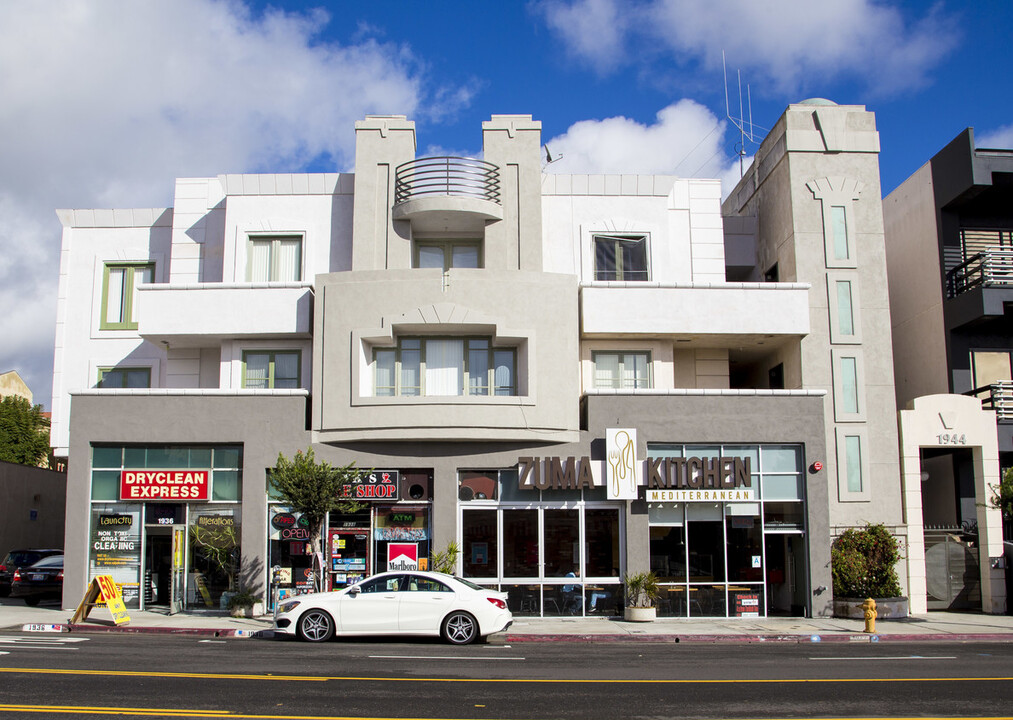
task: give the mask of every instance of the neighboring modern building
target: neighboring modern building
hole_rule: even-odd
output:
[[[309,585],[305,526],[269,496],[266,474],[278,458],[312,446],[319,460],[371,470],[355,488],[366,509],[330,516],[324,558],[330,588],[395,564],[410,567],[457,541],[460,575],[507,592],[515,615],[613,614],[620,605],[623,574],[654,569],[662,583],[661,616],[827,615],[831,612],[830,541],[843,527],[878,521],[905,536],[875,123],[864,107],[810,101],[789,107],[722,208],[719,181],[647,175],[563,175],[542,173],[540,124],[523,115],[494,116],[483,125],[483,159],[417,158],[414,124],[401,116],[371,116],[356,124],[355,174],[237,175],[177,180],[173,209],[58,211],[64,226],[53,403],[53,444],[69,461],[65,607],[75,606],[89,577],[108,572],[124,585],[128,607],[173,603],[213,607],[239,586],[268,590],[270,568],[278,567],[282,593],[300,592]]]
[[[916,412],[922,403],[920,441],[909,448],[912,470],[905,472],[905,500],[912,536],[908,562],[924,564],[928,609],[969,608],[1002,613],[1004,604],[1001,518],[988,502],[1001,469],[1013,467],[1013,317],[1008,304],[1013,301],[1013,151],[975,148],[973,129],[967,128],[884,200],[898,405]]]

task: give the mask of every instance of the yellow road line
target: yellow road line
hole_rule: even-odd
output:
[[[460,720],[448,718],[401,718],[383,717],[304,715],[272,715],[233,713],[226,711],[120,707],[15,705],[0,704],[0,713],[11,712],[34,713],[64,713],[131,716],[149,716],[199,718],[227,718],[231,720]],[[873,716],[862,718],[826,718],[823,720],[944,720],[943,716],[895,717]],[[963,717],[945,716],[945,720],[1010,720],[1010,716],[994,716],[990,717],[970,716]],[[769,720],[798,720],[782,718]]]
[[[966,682],[976,681],[980,682],[1013,681],[1013,676],[993,677],[831,678],[737,679],[613,679],[596,678],[578,679],[526,678],[443,678],[407,677],[320,676],[257,674],[232,674],[110,670],[33,668],[0,668],[0,673],[27,674],[85,675],[128,677],[263,680],[307,682],[346,681],[357,682],[453,683],[530,684],[600,684],[604,685],[643,684],[692,684],[696,685],[719,684],[842,683]]]

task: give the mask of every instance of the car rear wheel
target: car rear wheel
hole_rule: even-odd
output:
[[[461,611],[456,611],[447,616],[443,622],[441,635],[447,643],[459,645],[465,645],[473,642],[478,636],[478,624],[474,617],[468,613]]]
[[[324,642],[330,640],[334,634],[334,621],[328,613],[322,610],[312,609],[301,615],[298,624],[298,634],[303,639],[312,642]]]
[[[26,605],[34,607],[38,605],[40,601],[39,597],[32,596],[24,598]]]

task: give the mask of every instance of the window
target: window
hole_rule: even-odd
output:
[[[853,357],[840,357],[841,384],[841,400],[843,411],[848,414],[855,414],[859,412],[857,377],[857,360]]]
[[[294,389],[300,387],[300,375],[301,355],[300,351],[248,351],[243,353],[243,374],[242,387],[250,389]]]
[[[866,413],[864,368],[862,356],[856,352],[856,348],[832,348],[831,353],[833,372],[834,405],[835,419],[839,422],[853,422],[865,420]]]
[[[860,436],[855,436],[845,435],[846,476],[847,488],[849,493],[861,493],[863,489],[861,440]]]
[[[302,275],[301,260],[301,238],[297,236],[254,236],[249,238],[246,278],[248,282],[289,282],[301,280]]]
[[[594,352],[592,356],[594,364],[594,388],[633,389],[651,388],[650,353],[646,352]]]
[[[834,260],[846,260],[850,259],[849,243],[845,207],[836,205],[830,207],[831,213],[831,228],[833,240]]]
[[[594,242],[595,281],[649,281],[647,246],[647,237],[641,236],[595,235]]]
[[[151,368],[100,368],[98,372],[98,380],[97,387],[102,389],[117,388],[150,388]]]
[[[869,440],[865,428],[840,426],[835,430],[836,438],[838,493],[838,499],[842,502],[860,502],[872,500],[870,485],[866,480],[870,477],[869,452]]]
[[[413,262],[415,268],[440,268],[446,271],[452,268],[483,268],[480,240],[420,240],[415,243]]]
[[[837,324],[837,328],[840,334],[846,336],[854,335],[854,328],[852,302],[851,281],[836,281],[837,295],[837,316],[838,320]]]
[[[374,351],[374,395],[379,396],[432,396],[489,395],[508,396],[517,395],[516,374],[516,351],[512,348],[495,348],[489,338],[400,338],[396,348],[379,348]]]
[[[137,285],[153,282],[154,263],[106,263],[104,271],[100,329],[109,330],[137,330],[137,321],[135,308]]]

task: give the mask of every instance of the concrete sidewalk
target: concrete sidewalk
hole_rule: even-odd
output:
[[[990,641],[1013,642],[1013,617],[967,613],[934,612],[901,620],[878,620],[875,635],[864,634],[862,621],[830,618],[700,619],[662,619],[649,623],[636,623],[610,618],[517,618],[509,629],[492,637],[491,642],[560,641],[583,642],[860,642],[905,641]],[[61,625],[60,631],[71,632],[177,633],[223,637],[270,637],[273,624],[271,615],[255,618],[234,618],[221,613],[189,613],[170,616],[156,612],[130,611],[130,624],[115,627],[107,610],[96,608],[84,623],[71,626],[69,622],[73,611],[46,604],[33,608],[25,606],[22,601],[5,598],[0,601],[0,630],[13,632],[41,631],[46,626]]]

